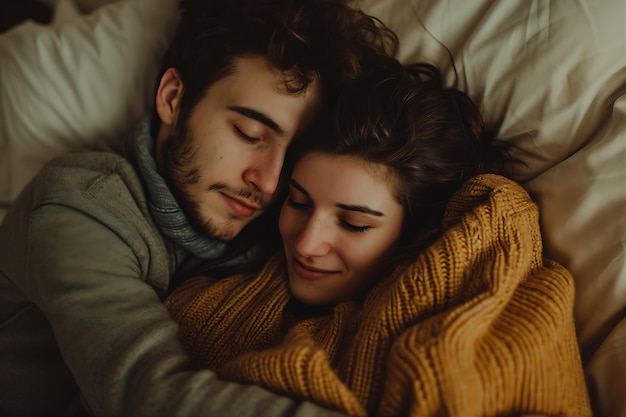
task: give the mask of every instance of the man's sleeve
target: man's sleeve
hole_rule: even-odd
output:
[[[170,415],[240,416],[322,416],[341,415],[308,402],[301,402],[274,394],[259,387],[218,380],[212,371],[194,369],[178,341],[176,324],[172,321],[153,288],[143,279],[151,273],[148,258],[159,254],[146,253],[150,246],[133,236],[132,230],[114,229],[72,208],[51,204],[38,208],[32,218],[29,230],[29,246],[27,292],[50,322],[62,354],[80,389],[85,402],[94,415]]]

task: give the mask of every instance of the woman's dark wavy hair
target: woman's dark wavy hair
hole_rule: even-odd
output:
[[[297,149],[298,155],[314,150],[340,155],[357,156],[367,161],[389,167],[397,185],[396,196],[405,209],[405,219],[401,241],[404,245],[420,240],[422,245],[430,242],[440,233],[440,224],[448,199],[468,179],[480,173],[499,172],[508,155],[507,148],[495,141],[485,126],[480,110],[467,94],[457,89],[444,87],[440,71],[434,66],[422,63],[403,67],[396,59],[390,59],[387,64],[366,74],[359,80],[346,86],[338,98],[336,106],[328,118],[329,125],[320,125],[313,134],[316,140],[303,141]]]
[[[313,80],[319,79],[326,94],[334,93],[343,82],[356,78],[369,61],[380,55],[395,55],[398,49],[398,37],[379,20],[352,7],[348,0],[179,0],[180,20],[175,34],[162,62],[162,72],[171,67],[176,68],[184,86],[180,110],[181,120],[186,120],[209,86],[234,70],[234,59],[254,55],[266,57],[273,66],[285,73],[287,91],[294,94],[304,91]]]

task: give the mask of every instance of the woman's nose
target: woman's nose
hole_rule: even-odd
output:
[[[299,255],[306,257],[318,257],[323,256],[329,253],[332,247],[331,242],[331,232],[326,220],[312,215],[298,234],[296,239],[295,248]]]

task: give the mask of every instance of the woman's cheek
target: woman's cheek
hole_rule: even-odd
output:
[[[282,208],[280,213],[279,220],[279,229],[281,236],[284,241],[288,240],[296,234],[297,234],[297,217],[294,212],[294,210],[285,203]]]

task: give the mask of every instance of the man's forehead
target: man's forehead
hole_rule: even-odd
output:
[[[207,90],[206,97],[207,103],[212,102],[218,106],[260,123],[266,126],[279,136],[285,136],[290,138],[300,133],[314,118],[323,103],[319,80],[313,80],[304,90],[295,92],[288,87],[289,72],[285,73],[271,66],[265,58],[258,56],[239,58],[235,61],[235,65],[227,75],[217,81]]]

